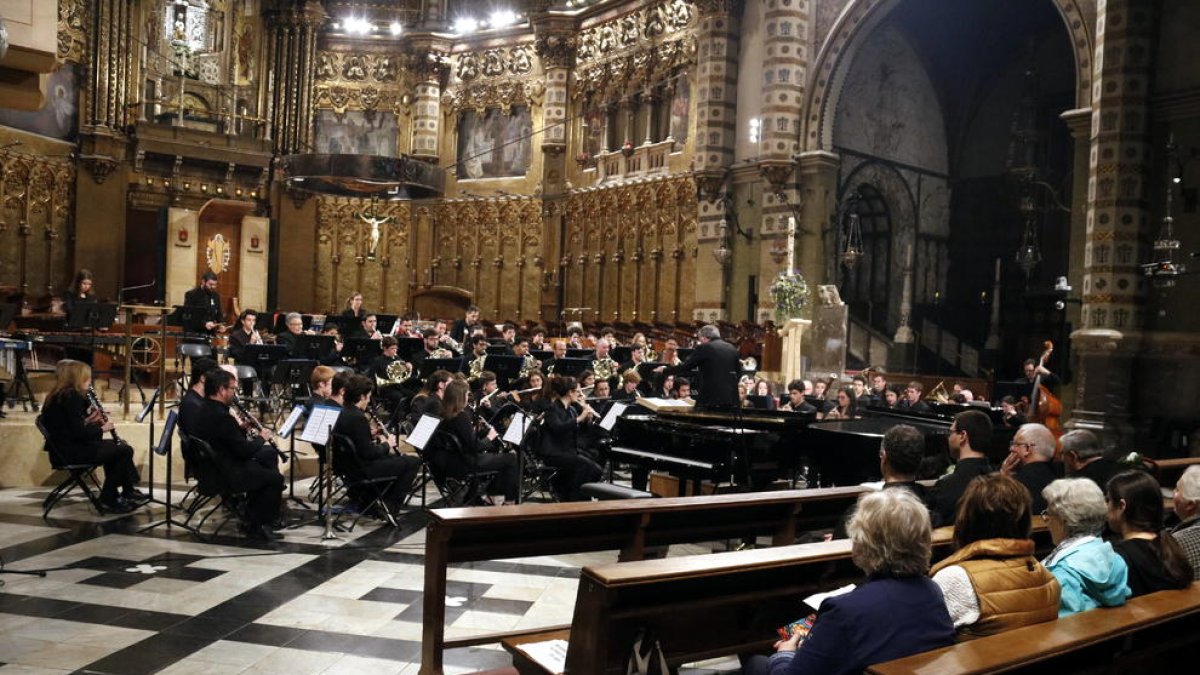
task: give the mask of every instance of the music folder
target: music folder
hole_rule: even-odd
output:
[[[158,443],[154,449],[155,453],[161,456],[165,456],[169,454],[171,447],[171,440],[177,423],[178,415],[177,410],[172,409],[168,414],[163,431]]]

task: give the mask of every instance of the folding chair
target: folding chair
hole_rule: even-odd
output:
[[[344,473],[339,476],[342,483],[341,489],[333,494],[329,508],[340,501],[344,503],[352,498],[351,492],[361,492],[368,501],[358,509],[358,513],[346,531],[353,531],[362,516],[374,510],[393,527],[398,526],[395,517],[385,498],[386,494],[398,478],[394,477],[367,477],[363,475],[362,464],[355,452],[355,446],[348,436],[336,433],[332,435],[335,445],[334,452],[342,458],[343,469],[348,463],[352,476]]]
[[[201,343],[191,343],[181,342],[178,347],[178,352],[176,360],[176,364],[179,370],[178,388],[180,399],[187,390],[190,371],[190,364],[197,358],[213,358],[213,351],[210,345]]]
[[[44,449],[48,454],[50,463],[53,469],[68,472],[68,476],[46,496],[43,502],[43,518],[47,517],[51,509],[76,488],[80,489],[93,507],[102,515],[106,513],[99,499],[100,485],[95,475],[95,470],[102,465],[96,462],[74,463],[68,462],[53,442],[44,424],[42,416],[38,415],[34,423],[44,439]]]
[[[244,519],[245,494],[232,488],[227,473],[216,457],[215,453],[210,444],[200,438],[192,437],[189,439],[190,453],[195,463],[195,473],[197,480],[197,493],[206,499],[193,512],[193,516],[205,505],[216,501],[215,505],[202,517],[194,527],[199,531],[213,514],[224,509],[225,516],[210,536],[215,538],[229,521],[235,519],[242,523]]]
[[[434,433],[421,456],[423,463],[428,465],[429,475],[437,488],[444,504],[449,507],[479,505],[484,503],[483,498],[485,491],[497,474],[495,471],[470,471],[463,475],[452,475],[443,470],[448,460],[457,456],[463,463],[470,464],[472,460],[464,455],[460,441],[451,433],[440,428]]]

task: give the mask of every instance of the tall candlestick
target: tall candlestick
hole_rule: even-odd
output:
[[[796,222],[794,216],[789,216],[787,234],[787,274],[793,274],[795,267],[794,263],[795,249],[795,230]]]

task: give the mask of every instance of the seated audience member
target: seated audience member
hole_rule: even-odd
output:
[[[955,415],[947,440],[951,457],[955,462],[954,471],[938,480],[929,499],[932,510],[937,513],[938,522],[952,523],[956,515],[958,501],[969,483],[974,477],[991,473],[991,467],[982,450],[991,439],[993,428],[991,421],[985,413],[968,409]]]
[[[1185,552],[1173,536],[1163,529],[1164,508],[1161,490],[1158,482],[1146,472],[1133,470],[1117,474],[1107,483],[1108,522],[1110,529],[1120,537],[1113,545],[1114,550],[1124,559],[1128,567],[1128,585],[1133,597],[1168,589],[1184,589],[1193,582],[1194,572]]]
[[[1023,486],[1008,476],[994,473],[973,479],[962,497],[954,525],[954,541],[957,551],[931,568],[932,579],[942,590],[950,616],[960,635],[974,637],[989,635],[1025,625],[1055,620],[1060,604],[1060,586],[1057,580],[1034,556],[1034,543],[1031,539],[1031,497]]]
[[[882,489],[894,489],[898,488],[908,490],[925,504],[927,495],[926,488],[917,481],[916,475],[924,457],[925,439],[921,431],[911,425],[899,424],[889,429],[885,434],[880,447],[880,469],[883,480]],[[838,539],[847,537],[846,525],[853,513],[852,506],[835,530],[833,537]],[[937,527],[936,514],[931,513],[931,522]]]
[[[1104,452],[1096,435],[1091,431],[1079,429],[1064,434],[1060,440],[1062,451],[1061,456],[1066,473],[1070,477],[1089,478],[1095,482],[1103,490],[1111,478],[1122,470],[1119,463],[1104,456]]]
[[[594,419],[594,412],[585,403],[581,388],[573,377],[561,376],[552,376],[549,383],[550,404],[543,421],[540,454],[546,464],[560,469],[554,479],[555,491],[566,500],[580,501],[586,498],[579,490],[583,484],[599,480],[602,474],[601,467],[580,452],[581,435],[580,424]]]
[[[931,526],[925,505],[909,491],[900,489],[875,491],[861,496],[848,528],[852,542],[852,561],[866,574],[866,580],[850,592],[824,600],[809,634],[800,646],[801,632],[776,644],[777,651],[769,660],[760,656],[751,658],[742,672],[749,674],[792,675],[804,673],[860,673],[869,665],[951,645],[956,635],[940,590],[928,576],[931,553]]]
[[[1045,509],[1045,501],[1041,496],[1043,489],[1057,478],[1053,464],[1056,442],[1054,435],[1047,427],[1037,423],[1028,423],[1019,428],[1009,445],[1009,453],[1001,468],[1002,472],[1012,476],[1028,489],[1033,500],[1033,511],[1039,513]]]
[[[1194,578],[1200,581],[1200,466],[1190,466],[1185,471],[1177,483],[1173,495],[1174,510],[1180,521],[1170,532],[1183,549],[1193,569]]]
[[[338,444],[333,455],[333,469],[336,474],[354,480],[369,478],[395,478],[383,496],[389,507],[394,509],[402,507],[420,468],[420,460],[413,455],[392,454],[397,442],[390,434],[386,434],[379,440],[373,438],[370,424],[364,412],[370,404],[372,383],[366,376],[352,375],[346,381],[342,396],[342,410],[334,426],[334,432],[348,440],[351,448]],[[351,494],[360,503],[371,501],[367,493],[357,494],[352,489]]]
[[[1057,578],[1061,586],[1059,618],[1098,607],[1123,605],[1130,592],[1127,583],[1128,569],[1124,559],[1115,552],[1112,546],[1098,537],[1104,528],[1107,512],[1104,495],[1094,482],[1079,477],[1055,480],[1042,492],[1048,506],[1042,514],[1056,547],[1042,564]]]
[[[439,471],[449,476],[462,478],[478,472],[498,472],[496,478],[490,482],[487,496],[492,504],[516,503],[519,484],[517,456],[513,454],[500,454],[486,451],[495,441],[498,432],[489,428],[486,439],[480,439],[476,434],[471,414],[467,407],[467,399],[470,389],[466,381],[455,379],[448,384],[445,391],[441,413],[445,430],[458,441],[458,454],[448,450],[430,457],[431,464]]]

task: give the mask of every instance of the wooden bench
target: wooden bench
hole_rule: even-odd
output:
[[[452,563],[583,552],[618,550],[620,562],[644,559],[647,547],[769,535],[775,547],[794,543],[797,532],[832,527],[867,488],[850,487],[637,500],[443,509],[431,510],[426,539],[421,675],[441,674],[443,649],[501,642],[502,638],[545,630],[541,629],[449,640],[444,639],[447,566]]]
[[[1200,584],[1194,583],[1189,590],[1165,591],[1134,598],[1121,607],[1095,609],[1048,623],[1030,626],[872,666],[866,671],[875,675],[893,675],[917,673],[1070,672],[1184,672],[1197,664],[1196,656],[1200,651]]]
[[[623,673],[632,645],[640,629],[647,626],[662,645],[667,661],[673,666],[731,654],[768,651],[775,640],[775,629],[805,615],[800,599],[815,592],[829,590],[845,584],[861,582],[862,572],[852,564],[849,539],[764,549],[613,564],[584,568],[581,578],[570,632],[547,629],[543,634],[503,640],[504,647],[514,655],[514,667],[524,675],[544,675],[548,672],[518,649],[522,643],[553,639],[568,639],[567,671],[576,674]],[[934,530],[934,559],[939,559],[953,551],[951,527]],[[1043,526],[1034,531],[1039,548],[1049,550],[1049,536]]]

